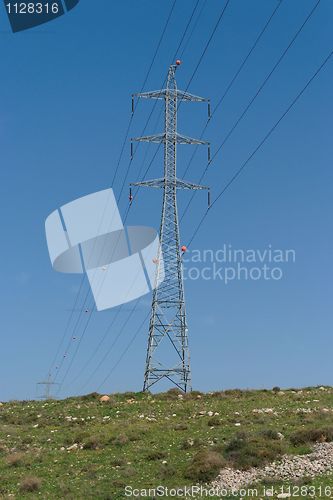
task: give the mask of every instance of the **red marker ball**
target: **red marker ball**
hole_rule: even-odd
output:
[[[176,65],[179,66],[180,66],[182,62],[180,62],[182,61],[178,59],[177,61],[176,59]]]

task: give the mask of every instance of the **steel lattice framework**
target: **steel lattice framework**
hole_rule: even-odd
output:
[[[208,110],[210,110],[209,100],[178,90],[175,75],[177,67],[179,62],[169,68],[166,88],[163,90],[134,94],[133,98],[141,98],[160,99],[165,101],[165,130],[163,134],[135,138],[131,141],[164,143],[164,178],[130,184],[134,186],[142,186],[160,188],[164,190],[161,222],[160,227],[160,247],[156,262],[157,269],[156,274],[158,284],[163,273],[164,279],[153,292],[152,304],[143,391],[147,391],[155,384],[163,379],[167,379],[184,392],[191,390],[191,379],[190,358],[183,279],[182,262],[177,205],[177,189],[200,190],[209,188],[177,179],[177,144],[208,144],[208,157],[210,157],[209,143],[180,135],[177,131],[177,118],[178,106],[181,101],[208,102]],[[173,363],[170,359],[170,355],[165,359],[165,348],[161,345],[162,341],[168,343],[175,358]],[[160,357],[164,354],[163,361]]]

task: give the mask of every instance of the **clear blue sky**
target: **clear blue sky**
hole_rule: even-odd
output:
[[[68,201],[110,186],[130,115],[130,94],[140,90],[172,1],[126,0],[119,2],[82,0],[73,11],[45,26],[13,35],[10,31],[3,5],[0,9],[0,60],[1,67],[0,126],[1,175],[0,190],[2,243],[0,335],[0,400],[34,398],[36,382],[45,377],[62,336],[77,293],[81,277],[54,273],[50,264],[44,234],[44,222],[49,213]],[[243,249],[295,248],[296,262],[285,265],[282,281],[235,281],[226,286],[220,281],[186,281],[186,292],[194,388],[202,390],[242,387],[302,386],[333,383],[332,361],[332,188],[333,61],[329,63],[239,178],[212,209],[191,249],[220,249],[224,244]],[[213,199],[281,114],[333,47],[333,3],[323,0],[290,51],[216,159],[204,181],[211,186]],[[210,97],[214,107],[275,5],[275,0],[232,0],[189,89],[193,93]],[[286,0],[206,131],[214,152],[314,5],[315,0]],[[82,392],[95,390],[126,347],[137,327],[149,310],[150,296],[145,297],[103,366],[91,377],[92,370],[104,353],[99,353],[84,375],[72,383],[115,314],[115,310],[94,315],[60,395],[77,394],[86,380],[90,380]],[[148,80],[146,90],[159,88],[193,7],[195,0],[179,0]],[[141,389],[148,329],[144,329],[101,390],[110,392]],[[179,88],[185,88],[221,10],[221,0],[209,0],[183,56],[184,63],[177,75]],[[161,192],[140,191],[127,223],[159,226]],[[179,130],[186,135],[199,136],[206,120],[206,108],[198,103],[180,108]],[[182,241],[186,244],[206,206],[206,195],[198,193],[182,223]],[[130,136],[140,135],[152,105],[144,101],[136,111]],[[155,147],[139,147],[127,181],[135,181],[146,152],[150,161]],[[206,165],[206,150],[199,151],[186,177],[196,183]],[[108,350],[127,316],[131,303],[118,318],[104,345]],[[118,196],[128,163],[129,149],[127,145],[114,188]],[[179,150],[178,167],[181,176],[192,151],[184,146]],[[148,177],[160,177],[163,168],[159,154]],[[180,213],[190,196],[182,191],[179,198]],[[127,207],[127,185],[120,204],[123,215]],[[70,360],[70,352],[61,371],[63,375]],[[154,131],[155,115],[147,131]]]

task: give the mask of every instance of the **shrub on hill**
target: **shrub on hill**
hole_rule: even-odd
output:
[[[327,428],[306,429],[297,431],[290,436],[291,443],[295,446],[304,444],[308,443],[323,442],[333,442],[333,427],[325,427]]]
[[[224,455],[228,462],[235,468],[245,470],[254,467],[260,467],[282,456],[284,450],[282,442],[277,440],[273,435],[268,434],[248,435],[245,433],[239,433],[228,443],[224,451]]]
[[[201,450],[194,456],[191,462],[187,468],[184,475],[186,479],[190,479],[196,482],[208,482],[215,478],[218,474],[221,469],[225,466],[225,462],[220,454],[214,451],[206,450]]]

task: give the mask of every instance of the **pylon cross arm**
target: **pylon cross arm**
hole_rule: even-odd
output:
[[[163,143],[174,140],[177,144],[186,144],[205,145],[209,145],[209,142],[189,137],[179,134],[178,133],[171,137],[164,133],[165,134],[160,134],[144,136],[133,138],[130,140],[133,142],[144,142]]]
[[[156,179],[144,181],[129,184],[132,186],[141,187],[164,188],[166,183],[165,179],[163,178],[159,178],[161,179]],[[185,181],[182,180],[177,178],[176,181],[176,187],[177,189],[200,190],[205,190],[209,189],[209,187],[196,184]]]
[[[207,145],[211,144],[209,142],[193,138],[181,135],[182,134],[177,134],[177,142],[180,144],[190,144],[203,145]]]
[[[156,135],[143,136],[139,137],[133,138],[130,140],[133,142],[147,142],[160,143],[164,143],[165,141],[165,134],[158,134]]]
[[[183,101],[198,102],[210,102],[210,99],[209,99],[191,94],[187,92],[179,90],[176,91],[177,97],[178,99]]]
[[[165,99],[166,97],[171,95],[177,98],[177,100],[192,102],[210,102],[210,99],[195,95],[181,90],[174,89],[165,89],[161,90],[139,93],[132,94],[132,98],[155,99]]]
[[[167,91],[167,90],[163,89],[165,90],[149,91],[151,92],[137,93],[132,95],[132,98],[136,98],[153,99],[164,99],[166,95]]]

